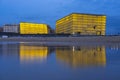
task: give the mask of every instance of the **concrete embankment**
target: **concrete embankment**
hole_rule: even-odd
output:
[[[104,45],[108,46],[115,45],[120,46],[120,36],[83,36],[79,37],[14,37],[4,38],[0,38],[0,42],[19,42],[17,43],[21,42],[26,44],[26,43],[30,44],[28,43],[38,45],[53,46],[74,46],[85,45],[89,46],[87,45],[96,45],[94,46],[98,45],[102,45],[100,46]]]
[[[80,37],[14,37],[4,38],[0,38],[1,43],[2,42],[7,42],[5,41],[9,42],[7,41],[14,42],[80,42],[85,43],[83,42],[87,43],[85,42],[92,43],[102,43],[100,42],[105,43],[119,43],[120,41],[120,36],[82,36]]]

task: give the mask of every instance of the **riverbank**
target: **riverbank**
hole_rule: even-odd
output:
[[[62,42],[77,43],[120,43],[120,36],[82,36],[80,37],[14,37],[4,38],[0,38],[0,42]]]
[[[8,44],[14,43],[18,42],[16,43],[21,43],[27,45],[46,46],[109,46],[120,47],[120,36],[83,36],[79,37],[14,37],[4,38],[0,38],[0,43],[8,43]]]
[[[87,42],[100,42],[101,43],[102,42],[107,43],[111,42],[109,43],[113,42],[111,43],[116,42],[114,43],[118,42],[116,43],[120,42],[120,36],[82,36],[80,37],[14,37],[4,38],[0,38],[0,41],[5,42],[5,41],[9,42],[7,41],[14,42],[84,42],[82,43]]]

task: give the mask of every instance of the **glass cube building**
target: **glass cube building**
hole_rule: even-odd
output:
[[[105,35],[106,29],[106,15],[89,14],[80,13],[73,13],[60,19],[56,21],[56,33],[59,34],[73,34],[88,35]]]
[[[47,24],[43,24],[31,23],[21,22],[20,25],[20,34],[46,34],[50,33],[50,28]]]

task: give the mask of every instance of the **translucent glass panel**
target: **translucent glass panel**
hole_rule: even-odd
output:
[[[23,34],[48,34],[49,30],[48,31],[48,26],[45,24],[41,24],[27,23],[20,23],[20,33]]]
[[[106,23],[106,16],[100,15],[96,15],[82,14],[72,14],[70,15],[65,17],[61,19],[56,22],[56,33],[69,33],[67,34],[71,33],[69,34],[76,33],[77,33],[89,35],[98,35],[98,32],[100,32],[99,36],[100,35],[105,35]]]

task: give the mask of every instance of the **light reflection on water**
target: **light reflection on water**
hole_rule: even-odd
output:
[[[48,51],[48,47],[36,46],[30,46],[22,44],[20,44],[20,51],[19,49],[20,55],[20,59],[21,63],[29,62],[28,63],[30,62],[39,61],[43,62],[42,61],[46,60],[49,53]]]
[[[1,64],[0,71],[0,80],[10,80],[8,79],[16,80],[14,79],[21,80],[25,80],[23,79],[30,80],[34,80],[35,78],[45,80],[51,79],[60,80],[72,80],[79,79],[86,80],[91,79],[96,80],[102,80],[106,79],[113,80],[116,76],[119,80],[120,78],[119,73],[120,75],[120,68],[119,70],[120,64],[120,47],[116,45],[112,45],[108,46],[104,45],[92,46],[67,46],[42,46],[34,44],[26,43],[0,43],[0,66]]]
[[[106,55],[105,48],[104,46],[98,47],[85,47],[87,46],[82,47],[78,47],[72,46],[74,47],[62,47],[56,48],[56,56],[57,60],[59,60],[65,63],[70,65],[71,66],[75,67],[84,66],[105,66],[106,64]]]

